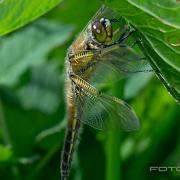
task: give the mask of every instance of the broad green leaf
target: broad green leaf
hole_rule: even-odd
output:
[[[63,25],[53,21],[41,20],[9,36],[1,38],[0,42],[1,46],[0,53],[0,85],[13,85],[17,83],[20,77],[27,69],[33,65],[39,64],[45,61],[49,52],[54,48],[58,46],[63,44],[71,35],[73,27],[68,25]]]
[[[15,0],[17,1],[11,0],[0,0],[0,36],[10,32],[34,20],[48,11],[54,7],[59,3],[63,0],[43,0],[45,1],[37,0]]]
[[[45,129],[51,128],[55,124],[56,124],[61,121],[64,116],[65,110],[63,105],[59,107],[58,111],[52,114],[48,114],[48,115],[36,110],[26,110],[17,104],[12,104],[12,102],[8,102],[4,100],[3,106],[5,119],[6,121],[6,126],[8,127],[7,132],[9,134],[11,146],[12,146],[13,152],[15,157],[29,157],[38,154],[38,152],[34,152],[33,150],[34,146],[35,146],[34,141],[37,135]],[[58,97],[61,99],[64,97]],[[41,101],[41,99],[38,100]]]
[[[114,0],[115,1],[106,0],[107,5],[117,12],[126,19],[140,32],[140,36],[143,41],[142,49],[144,53],[148,58],[150,62],[154,69],[157,69],[157,75],[171,94],[176,100],[180,102],[180,20],[180,5],[179,1],[169,0],[160,1],[162,0],[151,1],[145,0],[144,1],[138,0],[120,0],[122,1]]]
[[[51,114],[57,111],[57,109],[61,100],[60,95],[60,91],[62,95],[62,83],[65,83],[64,82],[61,77],[61,79],[60,80],[57,64],[50,62],[52,63],[48,63],[34,67],[32,69],[31,78],[30,83],[29,83],[18,90],[18,96],[23,108],[28,109],[36,109],[42,111],[42,112],[47,114]]]

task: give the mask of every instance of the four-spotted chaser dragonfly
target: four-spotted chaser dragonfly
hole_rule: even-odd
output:
[[[132,32],[128,25],[114,29],[112,24],[118,24],[119,21],[115,12],[104,6],[102,6],[95,16],[91,20],[73,43],[67,53],[66,68],[67,77],[66,82],[67,118],[67,129],[61,163],[61,179],[65,180],[68,177],[71,165],[72,158],[76,142],[82,122],[97,129],[102,129],[117,128],[124,131],[131,131],[138,130],[140,126],[138,118],[132,108],[125,102],[115,97],[110,96],[103,93],[94,87],[92,83],[98,80],[100,76],[102,77],[106,77],[107,73],[112,71],[119,72],[121,76],[134,72],[145,71],[147,62],[143,59],[139,57],[131,47],[126,44],[126,41]]]

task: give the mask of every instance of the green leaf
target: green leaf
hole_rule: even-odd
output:
[[[3,37],[0,42],[1,46],[0,53],[0,84],[5,85],[13,85],[17,83],[20,77],[27,69],[33,65],[39,64],[45,61],[49,52],[54,48],[58,46],[63,44],[71,35],[73,29],[72,26],[67,25],[63,25],[53,21],[41,20],[28,27],[24,29],[7,37]]]
[[[154,69],[157,69],[156,73],[159,78],[163,83],[168,90],[175,99],[180,102],[180,59],[179,61],[180,53],[180,3],[176,2],[172,0],[168,0],[160,1],[162,0],[153,1],[143,0],[145,1],[135,0],[121,0],[121,3],[117,0],[112,1],[108,0],[105,2],[114,10],[118,12],[120,16],[122,16],[130,22],[140,33],[140,37],[142,38],[143,44],[141,47],[145,55],[146,55]]]
[[[5,162],[11,160],[13,155],[12,150],[9,146],[6,146],[0,145],[0,163]]]
[[[18,28],[23,26],[28,23],[34,20],[48,11],[54,7],[63,0],[47,0],[43,1],[39,0],[15,0],[17,1],[11,0],[0,0],[0,35],[3,35],[12,31]]]
[[[22,106],[26,109],[36,109],[42,111],[43,113],[50,114],[56,112],[61,100],[60,96],[60,92],[62,92],[62,85],[63,81],[60,81],[63,79],[60,79],[57,64],[50,62],[52,63],[48,63],[38,66],[32,68],[31,79],[30,83],[29,83],[23,87],[18,90],[18,96]],[[41,101],[38,100],[41,99]]]

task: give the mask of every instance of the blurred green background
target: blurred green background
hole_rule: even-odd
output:
[[[71,0],[62,3],[45,15],[34,22],[12,33],[0,38],[0,60],[1,64],[0,91],[0,179],[5,180],[22,180],[39,179],[53,180],[60,179],[60,169],[59,171],[61,152],[64,139],[66,116],[65,111],[64,90],[64,63],[67,49],[78,34],[101,5],[98,0],[90,2],[86,0]],[[161,172],[150,172],[150,166],[180,166],[180,110],[178,105],[169,94],[155,75],[149,73],[145,74],[141,73],[133,76],[125,80],[109,84],[107,84],[106,89],[118,96],[121,90],[121,97],[133,106],[141,122],[142,127],[139,132],[131,133],[115,133],[101,132],[85,126],[75,155],[71,174],[69,179],[76,180],[127,180],[133,180],[156,179],[161,180],[176,179],[180,179],[180,172],[173,171]]]

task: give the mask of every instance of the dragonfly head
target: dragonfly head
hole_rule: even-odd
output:
[[[107,44],[110,42],[111,42],[112,38],[112,26],[110,20],[105,18],[101,18],[100,20],[95,20],[91,25],[91,29],[93,37],[98,43]]]

